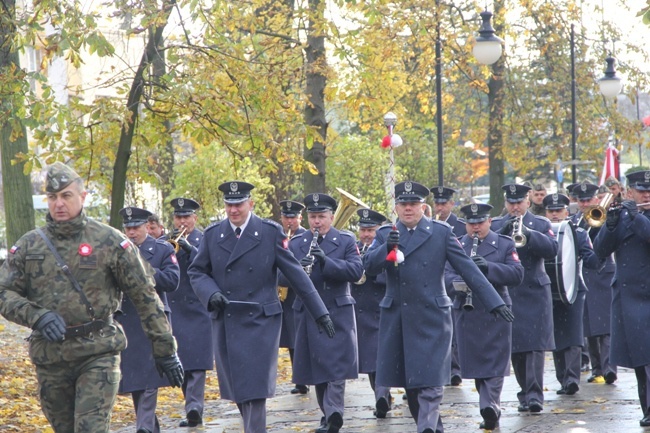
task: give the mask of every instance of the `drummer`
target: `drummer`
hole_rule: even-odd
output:
[[[513,236],[513,227],[526,240],[525,245],[517,245],[517,253],[525,270],[523,283],[509,288],[515,317],[525,317],[525,320],[514,320],[513,325],[512,352],[512,364],[516,379],[521,389],[517,394],[520,412],[538,413],[542,411],[544,398],[543,392],[544,356],[546,351],[555,349],[553,333],[552,312],[552,301],[550,279],[544,269],[544,260],[551,260],[556,258],[558,246],[551,224],[545,217],[534,215],[528,211],[529,204],[527,197],[530,187],[519,184],[509,184],[502,187],[505,193],[507,215],[493,219],[491,230],[506,236]]]
[[[584,340],[583,333],[583,314],[586,292],[586,288],[582,279],[581,270],[582,266],[594,269],[598,268],[600,261],[595,254],[590,240],[586,230],[578,227],[575,231],[575,238],[567,233],[572,233],[568,216],[569,197],[556,193],[545,197],[543,201],[547,217],[553,224],[558,226],[558,255],[553,265],[561,263],[563,267],[557,272],[569,272],[573,270],[579,272],[579,284],[577,290],[577,294],[573,303],[564,302],[560,297],[559,290],[568,290],[564,282],[575,278],[575,275],[561,275],[560,281],[555,284],[553,296],[553,311],[554,335],[556,348],[553,352],[553,356],[557,379],[561,386],[556,394],[563,395],[574,395],[579,389],[581,366],[581,353]],[[577,242],[579,263],[572,267],[567,262],[575,257],[561,257],[565,245],[573,246]]]

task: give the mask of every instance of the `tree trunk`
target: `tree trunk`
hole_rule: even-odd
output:
[[[145,84],[144,73],[157,56],[158,47],[161,46],[163,31],[173,7],[175,0],[168,0],[163,3],[165,18],[162,24],[149,33],[149,38],[131,86],[127,102],[127,107],[130,117],[121,131],[119,143],[113,173],[111,200],[110,225],[118,229],[122,226],[119,212],[124,206],[128,163],[131,155],[132,142],[139,111],[139,106]]]
[[[307,40],[307,45],[305,50],[306,58],[306,85],[305,89],[308,101],[304,111],[305,122],[307,126],[316,128],[318,132],[313,138],[306,141],[304,149],[304,156],[307,161],[313,163],[319,173],[315,175],[308,171],[304,172],[304,193],[326,192],[325,153],[325,145],[328,125],[325,114],[325,107],[324,94],[326,83],[326,73],[327,67],[325,45],[325,35],[321,33],[319,21],[324,19],[325,2],[321,0],[309,0],[310,16]],[[308,130],[308,137],[312,136]]]
[[[492,75],[488,84],[489,91],[488,96],[489,117],[488,138],[490,199],[490,203],[494,206],[493,215],[499,215],[504,207],[504,194],[501,188],[505,182],[505,170],[503,150],[503,133],[504,101],[505,93],[504,89],[505,53],[492,67]],[[494,26],[497,35],[504,32],[503,18],[505,13],[503,1],[494,1],[494,15],[495,19]]]
[[[15,89],[8,88],[4,89],[0,88],[0,95],[13,95],[0,98],[0,145],[4,204],[6,224],[6,236],[7,246],[13,245],[23,234],[34,228],[34,210],[33,205],[31,179],[29,174],[23,174],[24,163],[12,164],[11,160],[19,153],[27,153],[28,149],[26,133],[26,127],[16,118],[13,125],[7,117],[12,117],[18,104],[24,104],[24,100],[20,95],[16,96]],[[1,13],[8,13],[8,18],[0,19],[0,76],[5,77],[3,83],[14,86],[24,80],[20,67],[18,54],[13,48],[13,40],[17,30],[11,20],[15,19],[15,0],[4,0]],[[19,137],[14,134],[17,128]]]

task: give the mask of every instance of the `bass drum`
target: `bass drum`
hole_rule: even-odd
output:
[[[576,234],[573,224],[569,221],[563,221],[559,223],[552,223],[552,229],[556,236],[558,243],[558,252],[555,260],[549,260],[545,261],[545,269],[551,280],[552,295],[554,300],[558,300],[566,304],[572,304],[576,299],[579,287],[578,250],[578,246]]]

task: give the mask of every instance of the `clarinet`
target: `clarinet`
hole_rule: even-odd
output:
[[[466,296],[465,302],[462,308],[465,311],[471,311],[474,309],[473,302],[473,297],[472,292],[469,288]],[[470,253],[470,257],[476,256],[478,247],[479,239],[478,235],[476,232],[473,236],[473,241],[472,248]]]
[[[308,265],[303,267],[303,268],[307,274],[307,275],[311,275],[314,259],[313,255],[312,254],[313,249],[317,248],[318,246],[319,229],[315,228],[314,230],[312,242],[311,242],[309,251],[307,255],[311,260],[311,264]]]

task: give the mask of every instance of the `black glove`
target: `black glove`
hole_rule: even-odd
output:
[[[316,247],[311,250],[311,255],[315,258],[319,260],[321,264],[324,264],[326,260],[326,256],[322,249],[320,247]]]
[[[395,230],[391,230],[387,238],[386,247],[387,245],[387,252],[389,252],[395,249],[395,247],[398,247],[399,243],[399,231]]]
[[[314,261],[314,258],[309,256],[304,256],[300,261],[300,265],[304,268],[313,265]]]
[[[177,242],[180,248],[188,254],[190,254],[193,250],[193,246],[187,241],[186,237],[180,237]]]
[[[510,217],[498,231],[498,233],[506,236],[510,236],[512,234],[513,226],[515,219]]]
[[[502,305],[493,309],[493,310],[490,312],[496,316],[499,316],[508,322],[512,322],[514,320],[514,316],[511,310],[506,305]]]
[[[330,314],[326,314],[315,320],[320,334],[324,329],[327,334],[329,338],[334,338],[335,333],[334,325],[329,315]]]
[[[487,275],[488,271],[488,264],[487,260],[483,257],[478,255],[471,257],[472,261],[474,262],[484,275]]]
[[[168,356],[155,358],[155,364],[160,377],[166,376],[168,380],[173,387],[182,387],[184,379],[184,371],[180,360],[176,354]]]
[[[619,207],[612,207],[607,210],[606,221],[606,227],[611,230],[612,230],[616,227],[618,223],[620,218],[621,208]]]
[[[209,299],[209,310],[217,312],[222,311],[225,307],[225,306],[229,304],[229,300],[220,292],[215,292]]]
[[[629,216],[631,220],[635,220],[634,219],[638,213],[638,207],[635,201],[631,200],[625,200],[621,203],[621,207],[627,210]]]
[[[63,341],[66,333],[66,325],[64,319],[57,313],[53,311],[48,311],[40,317],[34,325],[33,329],[40,332],[46,340],[51,341],[49,342]]]

